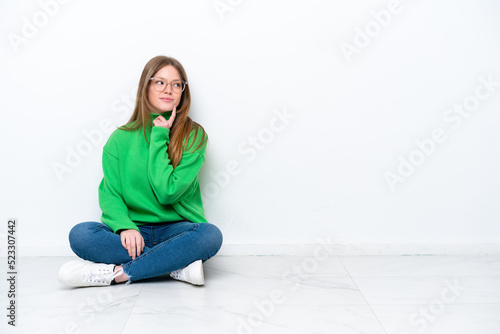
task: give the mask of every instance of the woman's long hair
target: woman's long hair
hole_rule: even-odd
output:
[[[172,57],[158,56],[151,59],[145,66],[140,79],[134,111],[127,124],[119,128],[125,130],[135,130],[141,128],[143,129],[145,139],[148,141],[146,135],[146,127],[151,127],[151,112],[156,113],[162,113],[149,102],[148,93],[151,78],[162,68],[166,66],[171,65],[176,68],[183,81],[187,82],[187,76],[182,64]],[[203,137],[196,149],[204,143],[208,138],[203,128],[197,123],[192,120],[188,115],[191,103],[191,99],[189,85],[186,85],[185,89],[182,94],[179,104],[176,110],[176,117],[170,131],[170,141],[167,151],[174,170],[179,163],[184,149],[188,149],[187,144],[190,133],[194,128],[195,132],[193,143],[196,142],[196,138],[200,129]]]

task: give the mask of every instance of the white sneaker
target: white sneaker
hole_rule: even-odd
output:
[[[194,285],[204,285],[204,274],[203,269],[202,260],[197,260],[186,267],[175,271],[170,273],[170,276],[174,279],[190,283]]]
[[[102,286],[109,286],[114,278],[122,274],[124,270],[120,268],[116,273],[112,272],[115,265],[98,263],[82,260],[72,261],[65,264],[61,267],[58,273],[58,280],[63,284],[75,287]]]

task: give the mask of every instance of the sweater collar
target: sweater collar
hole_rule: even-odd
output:
[[[151,122],[155,119],[160,115],[161,115],[167,120],[169,119],[172,113],[172,111],[165,111],[167,112],[159,113],[150,113],[151,117]]]

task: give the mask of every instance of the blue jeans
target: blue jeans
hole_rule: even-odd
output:
[[[145,246],[141,255],[133,260],[121,243],[121,236],[115,233],[106,225],[100,222],[82,222],[73,227],[69,235],[70,246],[76,255],[85,260],[102,263],[122,265],[124,271],[128,276],[130,282],[166,274],[185,267],[191,263],[198,260],[206,261],[217,253],[222,244],[222,235],[220,231],[215,225],[208,223],[194,223],[187,221],[156,224],[149,224],[138,227],[144,239]]]

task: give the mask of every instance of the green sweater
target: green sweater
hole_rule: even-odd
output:
[[[139,230],[138,225],[186,220],[198,223],[206,223],[198,179],[198,174],[202,166],[206,149],[206,140],[195,152],[194,150],[202,140],[203,134],[200,130],[194,143],[188,150],[184,150],[181,160],[177,167],[173,168],[167,152],[170,130],[163,127],[155,126],[151,128],[146,126],[146,134],[149,144],[145,140],[142,128],[130,131],[118,129],[112,133],[103,149],[102,163],[104,176],[99,186],[99,204],[102,211],[101,221],[115,232],[124,229],[132,229]],[[194,140],[194,129],[188,138],[188,148]],[[160,114],[167,119],[171,116],[171,111]],[[153,121],[159,114],[151,114],[151,126]]]

